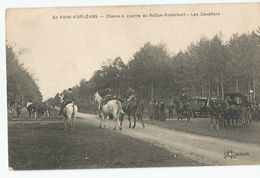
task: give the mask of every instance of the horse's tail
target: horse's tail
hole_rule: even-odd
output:
[[[120,101],[116,101],[116,102],[118,106],[118,108],[117,115],[121,114],[125,114],[124,113],[122,109],[122,106]]]

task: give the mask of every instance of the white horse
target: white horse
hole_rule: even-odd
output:
[[[64,130],[68,129],[67,128],[67,122],[69,119],[71,128],[72,130],[75,126],[75,120],[77,116],[78,111],[78,107],[72,102],[72,103],[67,104],[63,110],[64,120]],[[64,101],[63,99],[64,95],[59,95],[60,99],[60,100],[61,105]]]
[[[122,122],[120,125],[120,114],[123,113],[121,102],[117,100],[110,100],[107,104],[103,105],[100,111],[101,111],[101,116],[100,123],[99,127],[102,128],[102,123],[104,119],[104,129],[105,127],[105,118],[110,115],[112,114],[115,121],[115,127],[112,129],[116,130],[117,126],[118,126],[121,131],[122,129]],[[95,92],[94,96],[93,96],[95,101],[97,101],[99,106],[100,106],[101,100],[102,102],[102,97],[100,96],[98,92]]]

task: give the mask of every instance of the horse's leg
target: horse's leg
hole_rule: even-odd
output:
[[[71,129],[73,130],[75,126],[75,120],[74,119],[76,118],[72,117],[71,120]]]
[[[142,115],[140,115],[140,118],[143,128],[145,128],[145,125],[144,124]]]
[[[216,129],[219,130],[220,120],[219,114],[218,116],[217,114],[216,121]]]
[[[123,112],[121,115],[120,113],[120,130],[122,130],[122,125],[124,117],[124,116]]]
[[[107,117],[110,117],[105,115],[103,117],[103,128],[107,127],[106,126],[106,123],[105,125]]]
[[[189,123],[191,118],[191,116],[190,111],[186,111],[188,112],[187,115],[187,123]]]
[[[210,129],[213,129],[213,118],[214,116],[212,114],[210,124]]]
[[[134,120],[134,124],[132,128],[134,129],[136,125],[136,116],[137,115],[133,114]]]
[[[119,122],[117,121],[119,121],[116,113],[113,113],[113,117],[115,120],[115,125],[113,129],[114,130],[118,129],[117,128],[117,126]]]
[[[120,113],[118,114],[116,114],[116,118],[117,126],[118,126],[120,130],[122,130],[120,122]]]
[[[67,120],[66,116],[64,119],[64,130],[67,130],[66,124]]]
[[[122,119],[123,121],[122,115],[124,115],[119,113],[119,117],[118,115],[119,119],[119,129],[122,130]]]
[[[101,115],[100,120],[99,128],[102,128],[102,124],[103,118],[104,117],[102,113]]]
[[[128,114],[129,126],[130,129],[131,127],[131,121],[130,114]]]

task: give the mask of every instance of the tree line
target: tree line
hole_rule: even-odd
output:
[[[26,104],[27,101],[41,101],[42,99],[42,95],[37,84],[36,83],[34,78],[33,77],[23,65],[23,64],[18,61],[20,54],[16,52],[15,52],[13,47],[9,45],[6,45],[6,54],[7,84],[7,101],[8,107],[11,107],[18,103],[22,104]]]
[[[174,55],[170,55],[165,44],[152,44],[148,42],[136,52],[126,64],[119,56],[112,60],[111,59],[98,70],[97,69],[89,80],[82,79],[79,84],[73,87],[73,92],[79,105],[93,102],[93,95],[94,91],[102,90],[107,87],[111,88],[117,96],[123,96],[130,87],[135,89],[138,95],[143,101],[147,102],[155,100],[168,99],[173,96],[177,96],[184,92],[191,97],[219,97],[223,98],[225,93],[230,92],[240,92],[246,95],[252,100],[257,99],[260,88],[260,34],[259,29],[250,33],[235,34],[226,42],[223,41],[221,32],[210,39],[206,37],[202,37],[199,41],[190,44],[185,51],[180,51]]]

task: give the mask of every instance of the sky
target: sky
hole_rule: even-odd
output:
[[[15,9],[8,9],[6,13],[6,39],[9,44],[15,47],[18,51],[22,49],[23,53],[19,58],[20,62],[34,75],[44,99],[52,97],[58,92],[60,92],[79,83],[81,79],[90,79],[94,71],[99,69],[108,59],[113,59],[119,56],[126,62],[130,60],[135,52],[139,50],[148,41],[154,44],[164,43],[168,50],[172,55],[177,53],[180,50],[185,50],[190,43],[198,41],[202,37],[206,37],[210,38],[221,31],[223,35],[223,40],[226,41],[235,33],[247,33],[257,29],[260,25],[260,4],[251,4],[236,4],[194,5],[150,6],[106,7],[76,8],[49,8]],[[181,13],[187,15],[180,17],[165,16],[161,17],[151,17],[150,14],[166,14]],[[99,18],[73,19],[74,15],[84,15],[92,15]],[[146,13],[149,17],[133,18],[127,18],[126,15],[141,15]],[[201,16],[200,13],[212,13],[220,14],[213,16]],[[105,18],[112,15],[121,16],[120,18]],[[60,18],[60,16],[70,16],[70,18]],[[192,16],[196,14],[200,16]]]

